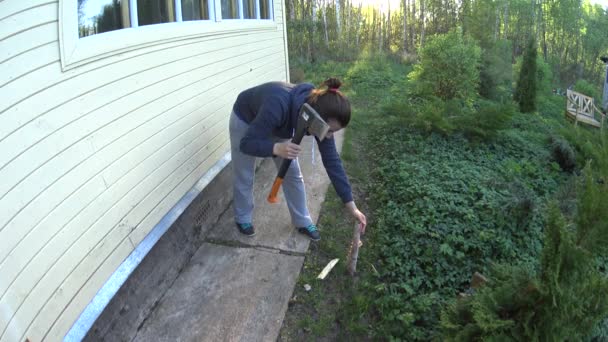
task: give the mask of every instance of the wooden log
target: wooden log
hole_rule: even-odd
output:
[[[355,223],[353,231],[353,237],[352,239],[347,262],[347,270],[352,277],[356,272],[356,264],[357,264],[359,248],[362,246],[362,242],[360,239],[360,232],[361,228],[359,223]]]

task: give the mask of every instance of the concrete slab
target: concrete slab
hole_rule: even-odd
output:
[[[228,243],[242,245],[266,247],[294,253],[306,253],[310,240],[297,232],[291,222],[290,216],[281,191],[279,204],[269,204],[266,199],[276,175],[277,170],[272,160],[268,158],[262,162],[256,174],[256,179],[254,187],[254,195],[256,206],[254,213],[254,225],[256,229],[256,235],[252,237],[245,236],[239,233],[234,224],[233,205],[220,217],[218,222],[208,236],[206,240],[221,243]],[[302,143],[303,150],[299,160],[306,186],[308,207],[314,222],[318,219],[320,209],[330,182],[321,160],[320,153],[312,137],[305,137]],[[339,131],[334,137],[340,151],[343,139],[343,131]],[[322,235],[324,227],[319,227]],[[314,149],[314,161],[313,165],[313,147]]]
[[[286,311],[289,298],[293,291],[304,257],[294,256],[259,250],[255,248],[238,248],[204,243],[193,257],[189,264],[163,298],[135,336],[134,341],[146,342],[151,341],[274,341],[277,337]]]
[[[268,159],[262,163],[257,173],[254,194],[257,205],[254,215],[257,235],[253,237],[242,236],[235,228],[232,207],[228,208],[221,216],[193,257],[138,330],[133,341],[272,341],[276,340],[309,244],[309,239],[299,234],[292,228],[288,210],[281,195],[280,204],[271,205],[265,200],[276,174],[274,163]],[[312,218],[316,223],[329,183],[317,148],[315,152],[315,163],[311,163],[313,144],[309,136],[303,143],[304,150],[300,162],[307,189],[307,199]],[[340,151],[343,137],[340,133],[335,137]]]

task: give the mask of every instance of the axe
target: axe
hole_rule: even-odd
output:
[[[316,136],[321,141],[324,139],[328,132],[329,126],[313,108],[309,104],[305,103],[302,107],[298,115],[295,133],[291,141],[293,143],[299,145],[304,136],[307,132],[312,135]],[[277,203],[278,201],[277,195],[289,167],[291,163],[291,159],[284,159],[282,163],[267,199],[269,203]]]

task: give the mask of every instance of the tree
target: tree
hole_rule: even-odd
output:
[[[532,37],[529,41],[523,61],[518,80],[514,96],[514,100],[519,103],[519,108],[522,113],[528,113],[536,110],[536,98],[537,92],[536,83],[537,63],[536,65],[537,55],[537,49],[535,40]]]
[[[462,36],[460,31],[454,30],[447,34],[440,35],[430,38],[420,53],[420,60],[409,77],[414,83],[413,93],[422,96],[435,96],[443,100],[460,99],[470,103],[476,98],[479,80],[479,67],[481,50],[473,40]]]

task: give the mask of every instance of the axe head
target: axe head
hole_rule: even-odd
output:
[[[305,127],[308,133],[317,137],[321,141],[325,138],[329,130],[329,126],[321,117],[318,112],[311,107],[308,103],[304,103],[304,105],[302,106],[298,120],[298,126],[302,126]]]

